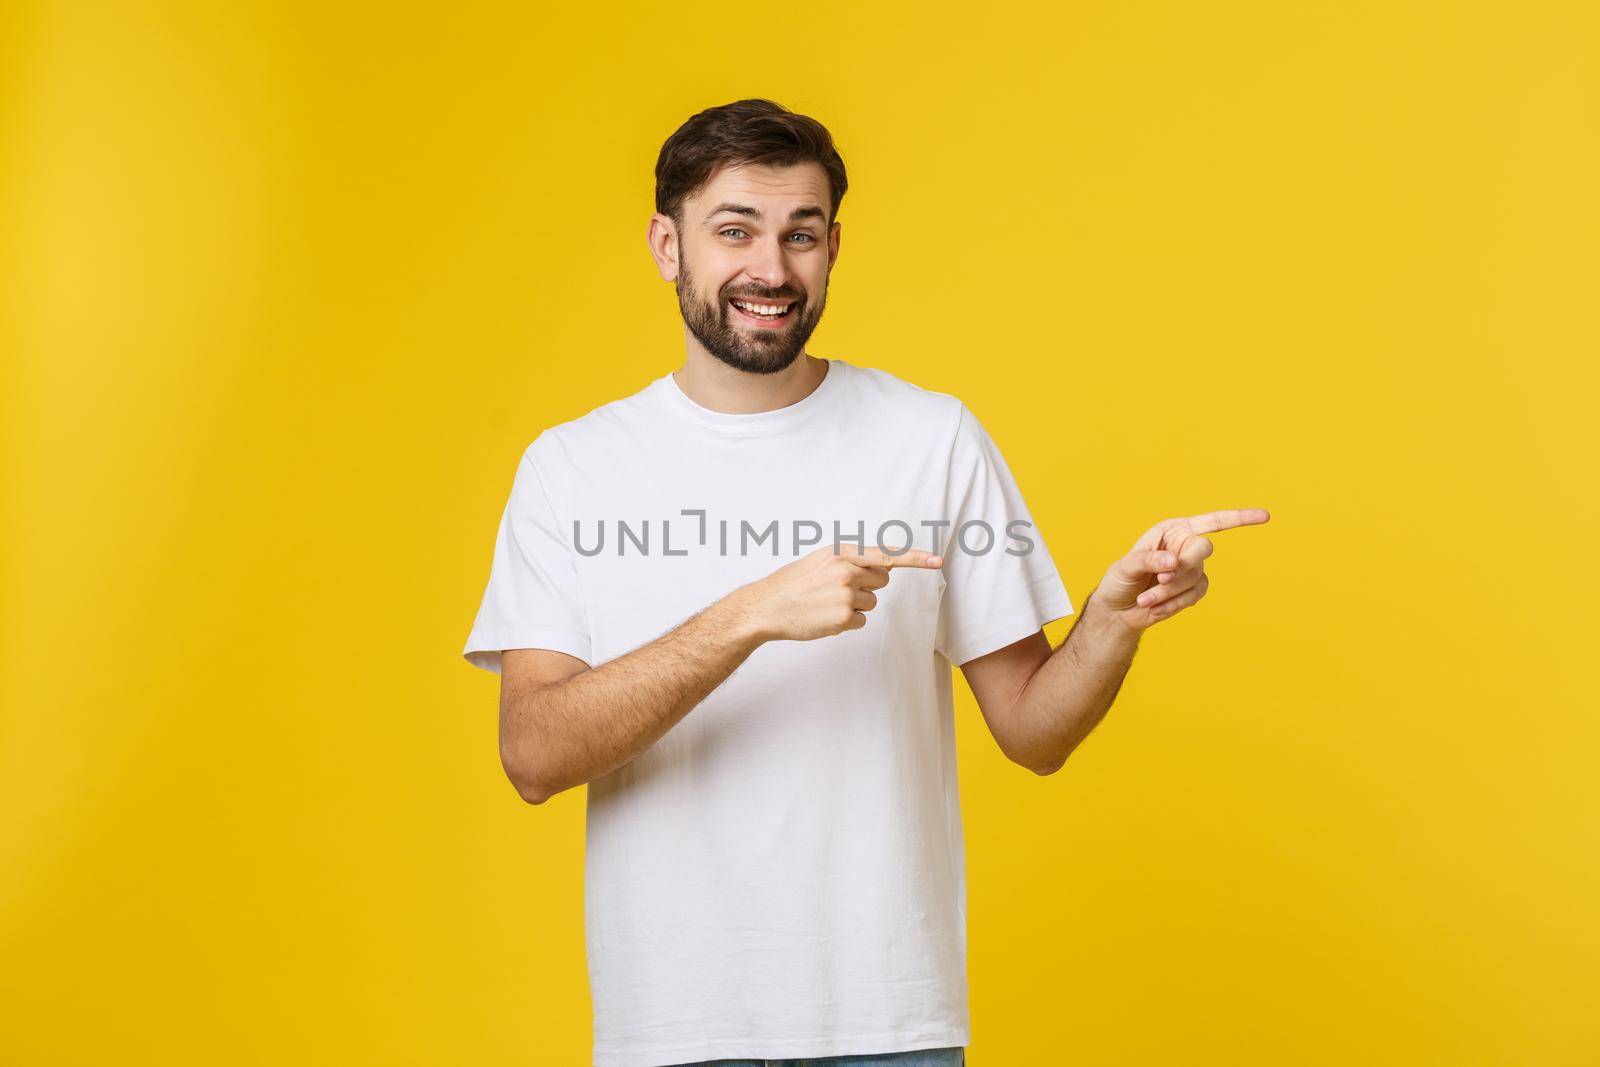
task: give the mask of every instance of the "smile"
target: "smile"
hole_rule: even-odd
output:
[[[797,301],[789,301],[771,303],[735,299],[730,301],[730,305],[736,310],[741,318],[765,328],[785,323],[790,317]]]

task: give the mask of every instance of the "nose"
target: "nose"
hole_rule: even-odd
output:
[[[773,289],[781,288],[786,284],[788,277],[788,269],[780,237],[774,236],[757,244],[746,267],[746,273],[752,281]]]

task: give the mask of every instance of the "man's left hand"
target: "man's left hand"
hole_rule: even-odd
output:
[[[1204,571],[1204,561],[1215,549],[1207,535],[1232,528],[1265,523],[1270,517],[1266,508],[1222,509],[1185,518],[1162,520],[1143,534],[1126,556],[1114,563],[1092,595],[1090,606],[1113,613],[1118,622],[1134,635],[1196,603],[1206,592],[1210,582]]]

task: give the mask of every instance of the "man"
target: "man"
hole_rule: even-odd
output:
[[[997,446],[962,402],[863,365],[804,352],[823,310],[840,239],[845,167],[822,125],[764,100],[743,100],[696,114],[662,146],[648,244],[663,279],[676,283],[688,354],[683,366],[629,395],[541,433],[523,455],[500,526],[489,583],[464,655],[501,676],[500,747],[506,774],[530,803],[587,783],[586,926],[597,1067],[657,1067],[708,1062],[960,1065],[968,1042],[964,857],[955,757],[951,664],[960,665],[991,732],[1008,758],[1044,776],[1054,772],[1108,710],[1144,629],[1203,597],[1209,532],[1268,518],[1260,508],[1158,523],[1101,580],[1066,642],[1052,652],[1041,626],[1075,609]]]

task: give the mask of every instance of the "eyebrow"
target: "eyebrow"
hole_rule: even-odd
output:
[[[707,215],[705,221],[709,222],[718,215],[728,213],[740,215],[759,221],[763,218],[762,213],[754,207],[733,203],[724,203],[719,205]],[[789,221],[794,222],[812,218],[826,221],[826,214],[820,207],[812,205],[795,208],[790,214]]]

